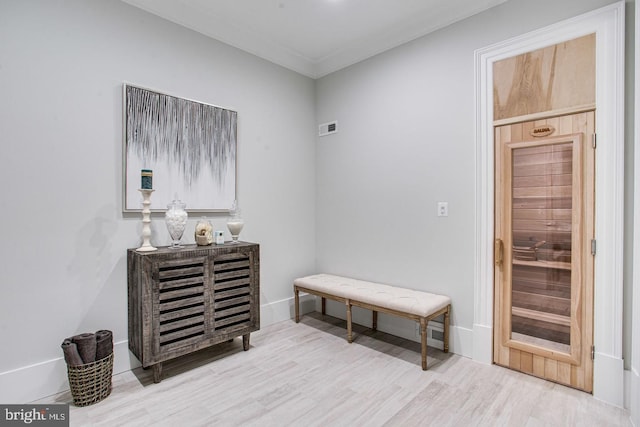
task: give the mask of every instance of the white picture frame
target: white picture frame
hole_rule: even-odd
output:
[[[236,194],[237,178],[237,112],[226,108],[187,99],[124,83],[123,88],[123,140],[123,212],[140,212],[142,208],[142,199],[140,194],[142,169],[149,169],[153,171],[152,183],[153,191],[150,208],[152,212],[166,211],[168,203],[177,198],[185,202],[189,212],[227,212],[232,209]]]

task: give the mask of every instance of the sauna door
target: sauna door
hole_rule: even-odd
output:
[[[594,225],[594,149],[591,142],[594,129],[594,112],[588,112],[544,120],[495,127],[495,266],[494,363],[589,392],[592,392],[593,366],[591,350],[593,337],[593,265],[592,244]]]

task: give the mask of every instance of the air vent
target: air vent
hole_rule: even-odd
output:
[[[434,322],[429,322],[427,328],[427,344],[432,347],[442,350],[444,349],[444,327],[442,323]]]
[[[319,136],[324,136],[332,134],[337,132],[337,121],[327,122],[329,123],[320,124],[319,127]]]

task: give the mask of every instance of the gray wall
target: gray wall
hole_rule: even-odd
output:
[[[515,0],[333,74],[314,81],[129,6],[117,0],[88,1],[76,0],[0,0],[0,124],[2,146],[3,246],[0,259],[0,336],[5,344],[0,347],[0,401],[9,402],[14,379],[22,372],[61,357],[60,340],[75,333],[107,328],[114,331],[116,343],[127,346],[126,249],[140,245],[140,216],[122,214],[122,85],[123,81],[239,111],[238,194],[247,224],[241,238],[261,243],[263,320],[278,319],[291,296],[292,278],[320,270],[450,294],[454,301],[453,324],[462,329],[473,328],[474,151],[474,50],[613,2],[609,0]],[[339,134],[315,139],[316,124],[339,119]],[[170,243],[161,215],[153,218],[153,244]],[[631,251],[625,254],[625,301],[631,301]],[[625,311],[625,360],[629,352],[631,314]],[[449,218],[436,217],[436,202],[449,201]],[[628,149],[631,154],[633,119],[628,111]],[[224,228],[225,216],[208,216],[218,228]],[[40,376],[26,387],[42,390]],[[630,160],[626,183],[633,186]],[[628,55],[628,69],[633,76],[633,57]],[[194,215],[189,223],[191,230],[200,215]]]
[[[474,309],[474,196],[475,180],[474,51],[478,49],[612,3],[612,0],[539,0],[510,0],[504,4],[318,80],[316,86],[318,123],[339,120],[339,133],[317,139],[317,267],[322,271],[381,281],[450,295],[453,300],[452,323],[458,328],[472,330]],[[632,266],[630,250],[625,257],[625,297],[630,295]],[[629,354],[631,316],[629,310],[625,315],[625,356]],[[449,217],[437,217],[436,208],[438,200],[449,202]],[[632,148],[633,122],[629,115],[627,146]],[[380,328],[394,329],[395,318],[380,321]],[[626,171],[626,184],[632,186],[632,168]],[[633,8],[629,28],[626,32],[633,34]],[[632,200],[628,200],[627,216],[631,214]],[[627,59],[633,64],[632,48]]]
[[[2,205],[3,241],[0,260],[0,337],[0,389],[10,398],[10,372],[61,357],[61,339],[80,332],[111,329],[116,342],[127,344],[126,249],[140,245],[141,215],[122,213],[122,83],[127,82],[238,111],[238,194],[246,224],[240,239],[261,243],[263,324],[276,317],[280,301],[292,298],[292,279],[315,271],[315,116],[313,80],[210,39],[115,0],[101,1],[2,0],[0,7],[0,121],[2,148]],[[162,215],[154,216],[152,244],[165,246],[170,242]],[[200,214],[193,215],[184,234],[187,241],[194,242],[193,231]],[[218,229],[225,229],[225,215],[208,216]]]

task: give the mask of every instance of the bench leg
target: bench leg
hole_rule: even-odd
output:
[[[321,297],[321,312],[323,316],[326,315],[326,299],[325,297]]]
[[[449,349],[449,332],[450,312],[451,308],[450,304],[447,308],[447,310],[444,315],[444,346],[443,348],[445,353],[447,353]]]
[[[422,370],[427,370],[427,323],[426,318],[421,318],[420,321],[421,343]]]
[[[352,343],[352,313],[350,301],[347,298],[346,302],[347,312],[347,337],[348,343]]]
[[[372,329],[373,331],[377,331],[377,324],[378,316],[378,312],[374,310],[373,312],[372,310]]]
[[[299,291],[297,287],[295,285],[294,288],[294,294],[295,314],[295,322],[298,323],[299,323],[300,318],[299,313]]]

